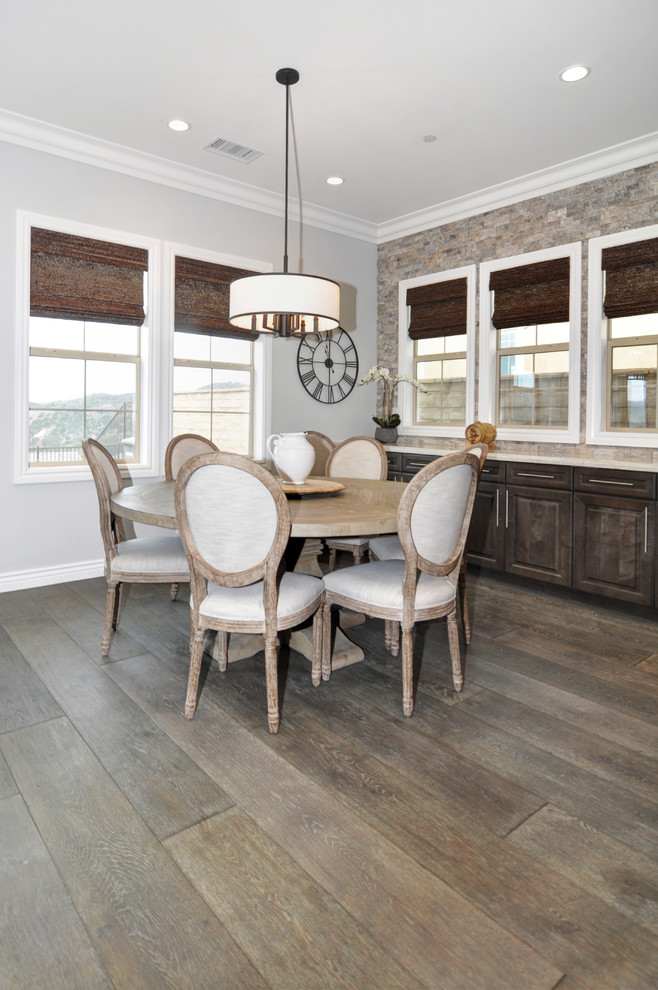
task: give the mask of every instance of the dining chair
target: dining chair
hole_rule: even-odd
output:
[[[173,437],[168,443],[165,454],[164,467],[166,480],[175,481],[180,468],[186,460],[199,453],[212,452],[217,452],[219,449],[215,443],[202,435],[191,433],[184,433]]]
[[[404,715],[409,716],[413,713],[413,630],[417,622],[446,617],[454,688],[458,693],[464,687],[456,617],[457,586],[475,495],[479,470],[479,456],[467,450],[444,456],[429,463],[408,483],[399,504],[397,517],[398,531],[405,558],[381,560],[339,569],[324,576],[322,677],[327,681],[331,672],[331,605],[345,607],[385,621],[385,645],[395,657],[399,651],[399,630],[402,629],[402,690]]]
[[[175,481],[181,466],[190,458],[200,453],[211,452],[217,452],[219,449],[213,441],[199,434],[187,433],[175,436],[169,441],[165,453],[164,467],[166,480]],[[178,584],[172,584],[171,591],[172,600],[176,598],[178,593]]]
[[[112,631],[118,627],[121,598],[121,590],[124,583],[174,583],[177,592],[179,582],[189,581],[189,571],[186,557],[180,538],[174,535],[126,539],[122,519],[112,511],[110,502],[111,496],[121,489],[123,483],[117,463],[108,450],[96,439],[86,438],[81,444],[94,481],[99,504],[100,526],[104,550],[104,571],[107,583],[104,623],[101,645],[102,656],[108,655]],[[177,596],[172,592],[172,600]]]
[[[189,563],[191,584],[190,663],[185,709],[186,718],[192,718],[196,708],[205,629],[216,630],[219,670],[227,670],[228,633],[262,634],[265,639],[265,673],[269,731],[276,734],[280,722],[276,646],[278,632],[297,626],[313,616],[312,682],[317,686],[321,678],[321,607],[323,588],[321,578],[282,569],[282,559],[292,526],[287,500],[279,481],[260,465],[240,455],[220,452],[197,455],[182,466],[175,484],[175,503],[178,526]]]
[[[326,467],[327,477],[341,477],[380,480],[386,480],[388,472],[388,463],[385,449],[381,443],[374,438],[363,436],[356,436],[339,443],[329,456]],[[359,564],[369,551],[370,536],[355,537],[345,536],[325,540],[330,553],[329,560],[329,571],[335,570],[337,551],[347,551],[352,553],[355,564]]]
[[[328,457],[336,447],[336,443],[324,434],[316,431],[305,431],[306,440],[313,446],[315,453],[315,460],[311,476],[325,476]]]
[[[370,560],[404,559],[404,552],[397,533],[371,538],[370,543]],[[465,552],[462,558],[459,576],[459,586],[460,608],[465,643],[470,644],[472,635],[467,590],[467,561]],[[490,446],[486,443],[480,442],[469,446],[468,450],[478,455],[479,459],[478,479],[481,474]]]

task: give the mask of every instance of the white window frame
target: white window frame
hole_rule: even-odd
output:
[[[29,342],[30,294],[31,228],[36,227],[59,232],[142,248],[148,251],[148,266],[147,317],[141,336],[140,426],[140,462],[129,464],[130,478],[148,477],[158,474],[159,439],[157,418],[150,411],[158,408],[160,386],[154,371],[159,365],[160,316],[157,286],[160,269],[160,241],[138,235],[17,210],[17,278],[15,328],[14,484],[57,483],[73,481],[89,481],[89,470],[86,464],[47,466],[29,465]]]
[[[500,440],[575,444],[579,443],[580,419],[581,262],[582,252],[580,241],[568,244],[487,262],[480,263],[480,338],[479,359],[478,420],[485,422],[496,423],[497,332],[492,323],[492,292],[488,289],[490,272],[566,257],[570,259],[570,291],[569,310],[570,317],[568,411],[567,429],[533,427],[497,427],[497,435]]]
[[[174,330],[175,324],[175,260],[177,256],[257,272],[269,272],[274,269],[271,263],[201,249],[165,240],[163,252],[163,286],[165,305],[164,330],[162,352],[161,377],[163,384],[163,400],[161,405],[160,430],[164,441],[160,457],[164,458],[164,449],[172,435],[173,413]],[[253,459],[262,461],[266,456],[266,440],[271,432],[272,356],[272,334],[261,334],[254,344],[254,374],[252,404],[253,414]]]
[[[475,378],[476,338],[475,325],[477,280],[477,267],[472,265],[438,273],[434,273],[400,281],[399,285],[398,356],[398,368],[401,373],[414,376],[414,342],[408,335],[410,308],[406,303],[407,290],[413,287],[464,278],[467,278],[467,297],[466,398],[465,419],[463,424],[443,425],[439,424],[413,425],[414,391],[411,387],[402,385],[398,387],[397,403],[402,422],[399,428],[405,435],[435,437],[464,437],[465,427],[475,419]]]
[[[612,431],[607,428],[607,339],[608,333],[607,320],[603,312],[604,282],[601,264],[602,251],[606,248],[658,237],[658,224],[633,230],[627,230],[590,239],[588,245],[588,368],[587,395],[587,421],[586,444],[614,446],[658,448],[658,434],[645,431]]]

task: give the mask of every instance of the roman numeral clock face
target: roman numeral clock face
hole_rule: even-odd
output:
[[[334,331],[305,335],[300,343],[297,355],[297,366],[300,379],[305,390],[318,401],[325,403],[336,403],[347,397],[356,384],[358,373],[358,358],[356,349],[349,334],[340,328]]]

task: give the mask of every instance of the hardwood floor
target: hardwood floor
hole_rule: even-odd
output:
[[[188,622],[185,587],[174,603],[166,586],[131,586],[108,658],[99,656],[105,583],[99,579],[0,595],[0,989],[7,990],[119,988],[345,990],[645,990],[658,987],[658,722],[658,625],[656,613],[627,611],[474,572],[469,579],[474,640],[464,652],[467,679],[461,696],[452,691],[445,623],[419,626],[415,639],[418,684],[414,717],[402,716],[399,663],[384,651],[383,624],[373,619],[348,631],[366,650],[366,659],[313,689],[307,660],[281,648],[282,723],[277,737],[267,732],[263,655],[233,663],[223,675],[208,660],[195,720],[184,720]]]

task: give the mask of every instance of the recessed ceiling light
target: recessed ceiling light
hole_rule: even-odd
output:
[[[173,130],[181,132],[186,131],[191,127],[187,122],[179,119],[173,119],[168,122],[168,127]]]
[[[330,185],[341,185],[344,181],[342,177],[336,176],[331,176],[326,179],[326,183]]]
[[[573,82],[583,80],[591,71],[589,67],[582,65],[573,65],[566,68],[560,72],[559,77],[563,82]]]
[[[435,141],[437,139],[435,135],[430,134],[423,136],[423,142],[427,143],[431,143]]]

